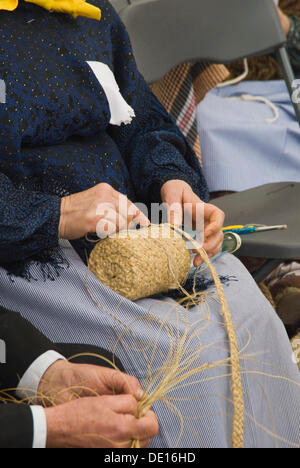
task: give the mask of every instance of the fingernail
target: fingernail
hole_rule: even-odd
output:
[[[144,394],[143,390],[139,389],[137,392],[137,397],[139,400],[142,399],[142,398]]]
[[[148,413],[148,410],[147,409],[143,409],[141,413],[142,418],[143,417],[147,415],[146,414]]]

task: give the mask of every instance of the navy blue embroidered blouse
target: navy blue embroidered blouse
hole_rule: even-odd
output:
[[[121,21],[107,0],[95,0],[95,4],[102,9],[102,18],[100,22],[83,18],[74,19],[68,15],[49,12],[35,5],[21,1],[17,10],[12,13],[0,11],[0,79],[6,83],[6,103],[0,103],[0,264],[12,270],[16,265],[42,257],[50,249],[57,247],[61,197],[87,189],[101,182],[107,182],[135,202],[160,202],[160,188],[167,180],[180,179],[188,182],[199,196],[206,201],[208,197],[207,187],[196,156],[172,120],[154,96],[137,70],[127,34]],[[107,64],[113,72],[122,94],[129,105],[134,109],[136,116],[130,125],[114,126],[109,124],[110,110],[105,93],[87,61],[97,61]]]

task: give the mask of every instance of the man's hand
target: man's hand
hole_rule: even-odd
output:
[[[127,394],[132,396],[137,400],[141,398],[143,394],[142,388],[136,378],[112,369],[104,367],[89,365],[68,363],[69,361],[59,360],[49,367],[41,380],[38,390],[38,402],[46,406],[59,405],[80,397]]]
[[[139,440],[142,448],[148,447],[151,438],[155,437],[159,431],[157,418],[152,411],[148,412],[139,419],[136,418],[137,410],[137,401],[132,395],[116,395],[114,396],[105,396],[93,398],[84,398],[51,408],[45,410],[47,422],[47,448],[130,448],[133,440]]]
[[[59,226],[59,237],[63,239],[72,240],[79,239],[89,233],[97,233],[100,238],[105,237],[128,227],[133,222],[142,226],[147,226],[151,223],[146,216],[124,195],[116,191],[109,184],[101,183],[96,186],[88,190],[62,198],[61,205],[61,214]]]
[[[200,199],[186,182],[178,180],[171,180],[164,184],[161,190],[162,201],[168,205],[169,210],[169,222],[174,225],[181,226],[183,222],[183,213],[189,211],[194,223],[194,228],[197,228],[196,224],[198,216],[204,217],[204,242],[203,247],[211,258],[220,252],[224,238],[222,230],[225,217],[224,213],[218,208],[211,204],[205,204]],[[196,267],[201,265],[202,261],[199,255],[195,259],[194,264]]]

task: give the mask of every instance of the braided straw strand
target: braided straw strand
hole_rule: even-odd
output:
[[[222,285],[220,279],[207,254],[203,248],[188,234],[176,227],[173,227],[190,241],[207,265],[214,280],[221,305],[221,309],[223,314],[229,339],[231,364],[232,370],[232,384],[233,402],[234,410],[233,421],[232,444],[233,448],[243,448],[244,444],[244,411],[245,413],[243,390],[238,347],[237,338],[231,314],[229,310]]]

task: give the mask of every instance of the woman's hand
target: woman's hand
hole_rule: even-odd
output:
[[[169,222],[174,225],[181,226],[183,222],[183,213],[189,213],[192,218],[194,229],[199,229],[204,220],[204,242],[203,247],[206,251],[209,257],[213,257],[219,253],[222,247],[224,236],[222,230],[224,223],[225,215],[220,209],[213,205],[203,203],[186,182],[178,180],[171,180],[164,184],[161,190],[162,201],[168,205],[169,218]],[[196,267],[201,265],[202,261],[199,255],[195,259],[194,264]]]
[[[59,226],[59,237],[63,239],[73,240],[81,238],[90,233],[97,233],[98,237],[106,237],[120,230],[129,228],[131,223],[138,224],[142,226],[147,226],[151,223],[146,216],[124,195],[116,191],[109,184],[101,183],[96,186],[88,190],[62,198],[61,207],[61,214]]]

